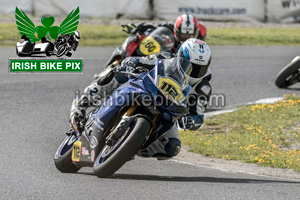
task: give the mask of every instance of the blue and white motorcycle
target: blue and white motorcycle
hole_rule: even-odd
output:
[[[98,107],[88,114],[84,130],[81,134],[77,129],[75,124],[71,121],[72,130],[68,132],[66,137],[57,150],[54,157],[54,161],[56,166],[59,171],[69,173],[75,173],[82,167],[93,167],[95,174],[99,177],[109,177],[127,162],[133,158],[139,151],[145,149],[154,141],[171,128],[176,121],[187,113],[187,100],[191,87],[188,83],[189,75],[192,69],[190,62],[184,58],[173,58],[169,60],[157,59],[155,67],[151,71],[138,74],[117,71],[112,68],[108,68],[99,76],[104,77],[111,77],[115,73],[122,73],[129,76],[129,81],[118,88]]]

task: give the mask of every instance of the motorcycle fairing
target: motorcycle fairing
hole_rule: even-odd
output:
[[[129,81],[122,85],[114,91],[108,99],[103,103],[101,107],[93,112],[86,123],[85,130],[82,134],[81,139],[81,148],[83,147],[90,153],[87,155],[91,155],[91,151],[94,151],[97,156],[100,151],[99,145],[105,142],[103,137],[102,137],[110,122],[114,120],[120,110],[125,106],[133,106],[132,103],[137,97],[142,97],[143,95],[147,95],[152,98],[152,101],[155,102],[157,97],[163,94],[159,88],[159,77],[164,77],[164,61],[159,59],[154,68],[148,73],[141,73],[138,78],[129,79]],[[160,111],[162,117],[161,120],[162,126],[152,134],[150,136],[149,141],[145,143],[144,147],[149,145],[173,126],[174,118],[181,116],[186,110],[186,106],[184,103],[178,104],[174,103],[168,106],[160,105],[156,108]],[[93,158],[92,160],[90,156],[82,156],[81,154],[79,163],[76,164],[79,166],[91,166]],[[89,144],[95,137],[97,141],[97,146]],[[190,88],[189,84],[186,88]],[[186,93],[182,92],[182,96]]]

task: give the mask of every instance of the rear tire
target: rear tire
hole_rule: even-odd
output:
[[[137,118],[135,127],[124,136],[124,138],[120,138],[121,142],[120,147],[115,150],[115,152],[112,152],[110,156],[109,154],[105,160],[101,163],[100,159],[103,159],[103,151],[110,146],[105,145],[95,161],[94,168],[94,173],[100,178],[105,178],[111,176],[115,172],[121,167],[137,153],[145,140],[146,137],[150,130],[150,125],[149,121],[144,118]]]
[[[54,49],[54,45],[53,44],[49,42],[49,44],[45,51],[46,56],[49,56],[47,57],[51,56],[52,52]]]
[[[58,149],[54,158],[54,162],[57,169],[62,172],[65,173],[75,173],[81,168],[76,167],[72,161],[72,147],[64,154],[60,157],[57,157],[58,152],[63,146],[63,145],[68,138],[67,136],[64,141],[61,144]]]
[[[290,83],[287,79],[296,73],[297,73],[299,68],[300,68],[300,56],[296,56],[298,57],[295,57],[293,61],[292,61],[282,69],[281,69],[276,78],[276,79],[275,83],[277,87],[282,88],[286,88],[295,83]]]

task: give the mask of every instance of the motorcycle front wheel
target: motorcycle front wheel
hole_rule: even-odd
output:
[[[281,88],[285,88],[298,82],[299,78],[295,76],[298,76],[299,71],[300,67],[300,56],[297,56],[288,64],[282,69],[281,69],[276,78],[275,83],[277,87]]]
[[[57,57],[61,57],[62,56],[66,53],[67,49],[67,47],[65,46],[62,46],[58,47],[56,54]]]
[[[67,136],[60,145],[56,152],[54,157],[54,161],[56,168],[60,171],[64,173],[75,173],[81,168],[76,167],[72,161],[72,149],[73,145],[76,140],[76,136]]]
[[[144,142],[146,137],[150,130],[150,125],[149,121],[144,118],[140,117],[137,118],[133,127],[128,127],[122,137],[115,141],[113,145],[105,145],[102,150],[97,157],[94,163],[94,173],[100,178],[105,178],[110,176],[120,168],[128,161],[137,153]]]

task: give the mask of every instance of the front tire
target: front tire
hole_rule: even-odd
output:
[[[61,57],[62,56],[66,53],[67,49],[67,47],[65,46],[60,46],[57,50],[56,55],[57,57]]]
[[[297,73],[299,68],[300,68],[300,56],[297,56],[287,65],[279,72],[276,78],[276,79],[275,83],[277,87],[282,88],[286,88],[291,85],[297,82],[298,81],[291,81],[291,78]]]
[[[116,145],[117,145],[116,149],[111,150],[111,152],[107,152],[111,146],[105,145],[95,161],[94,166],[94,173],[100,178],[105,178],[110,176],[121,167],[137,153],[145,140],[146,137],[150,130],[150,125],[149,121],[144,118],[136,118],[136,124],[133,129],[128,131],[128,133],[125,133],[123,137],[121,137]]]
[[[63,148],[66,148],[66,147],[67,142],[69,142],[70,138],[68,137],[66,137],[59,147],[54,157],[54,161],[56,168],[60,171],[64,173],[75,173],[81,168],[76,167],[72,161],[72,147],[74,142],[73,141],[71,145],[68,145],[71,147],[67,147],[69,149],[65,151],[62,155],[60,155],[62,151]]]

